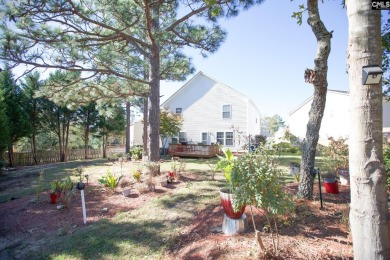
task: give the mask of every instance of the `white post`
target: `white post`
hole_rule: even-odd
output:
[[[85,203],[84,194],[84,190],[81,190],[82,207],[83,215],[84,224],[86,224],[86,210]]]

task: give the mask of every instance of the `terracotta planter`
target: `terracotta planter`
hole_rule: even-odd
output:
[[[230,190],[225,188],[220,190],[221,202],[222,205],[227,216],[228,217],[232,219],[237,219],[241,218],[245,210],[246,205],[244,205],[241,207],[239,211],[235,212],[233,208],[233,204],[232,202],[234,198],[234,195],[228,191]]]

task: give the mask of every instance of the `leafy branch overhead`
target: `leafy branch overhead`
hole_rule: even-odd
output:
[[[293,12],[292,16],[291,17],[296,19],[298,25],[302,25],[302,20],[303,14],[306,10],[307,12],[307,8],[304,7],[304,5],[299,5],[299,10],[300,10],[302,11]],[[294,0],[290,0],[292,1]]]

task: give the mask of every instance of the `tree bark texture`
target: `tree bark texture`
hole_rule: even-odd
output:
[[[158,161],[160,158],[160,149],[159,144],[160,136],[159,132],[160,120],[160,47],[158,42],[153,32],[157,32],[159,27],[159,4],[152,4],[146,7],[151,9],[146,12],[148,17],[147,20],[149,37],[151,42],[150,55],[149,62],[150,60],[150,83],[149,106],[149,161]]]
[[[148,156],[148,98],[144,96],[143,101],[144,101],[143,106],[144,107],[143,120],[143,157]]]
[[[318,0],[307,0],[308,10],[308,22],[317,40],[317,54],[314,61],[315,65],[314,71],[316,76],[312,80],[314,91],[313,99],[309,113],[309,120],[307,126],[306,134],[303,146],[300,175],[300,180],[298,188],[298,197],[308,199],[313,199],[313,186],[314,180],[310,170],[314,168],[316,149],[318,142],[321,123],[325,107],[327,88],[327,76],[328,66],[327,62],[331,49],[331,42],[332,34],[328,32],[320,17],[318,7]]]
[[[386,175],[383,164],[382,113],[382,84],[372,85],[362,85],[362,66],[371,65],[380,65],[382,61],[381,36],[381,11],[371,10],[371,0],[346,0],[349,28],[348,53],[348,69],[350,92],[350,102],[351,120],[349,146],[350,183],[351,191],[350,222],[353,241],[354,259],[390,259],[390,248],[389,215],[386,188]]]
[[[127,101],[126,104],[126,143],[125,152],[126,154],[130,153],[130,127],[131,121],[130,123],[130,118],[131,110],[130,112],[131,105],[129,101]]]
[[[89,143],[90,125],[90,118],[91,112],[88,107],[88,109],[86,117],[86,121],[84,131],[84,159],[88,159],[89,155],[88,156],[89,147]]]

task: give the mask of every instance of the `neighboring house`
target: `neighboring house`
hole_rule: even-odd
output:
[[[329,137],[340,138],[348,138],[350,130],[350,117],[349,96],[349,92],[345,91],[328,90],[326,100],[326,105],[321,125],[319,143],[325,145],[327,145]],[[311,96],[289,114],[288,124],[290,132],[294,135],[304,140],[306,133],[306,129],[309,117],[309,112],[313,98],[313,96]],[[390,132],[390,103],[383,100],[383,125],[384,137],[389,136]]]
[[[143,136],[142,138],[143,132],[143,120],[139,120],[130,125],[130,145],[143,145]]]
[[[260,113],[252,101],[247,97],[230,87],[209,77],[202,72],[199,72],[161,105],[163,108],[179,114],[183,117],[183,123],[180,133],[171,139],[171,143],[184,142],[192,143],[213,144],[218,143],[233,151],[237,151],[241,149],[245,142],[244,136],[260,134]]]

